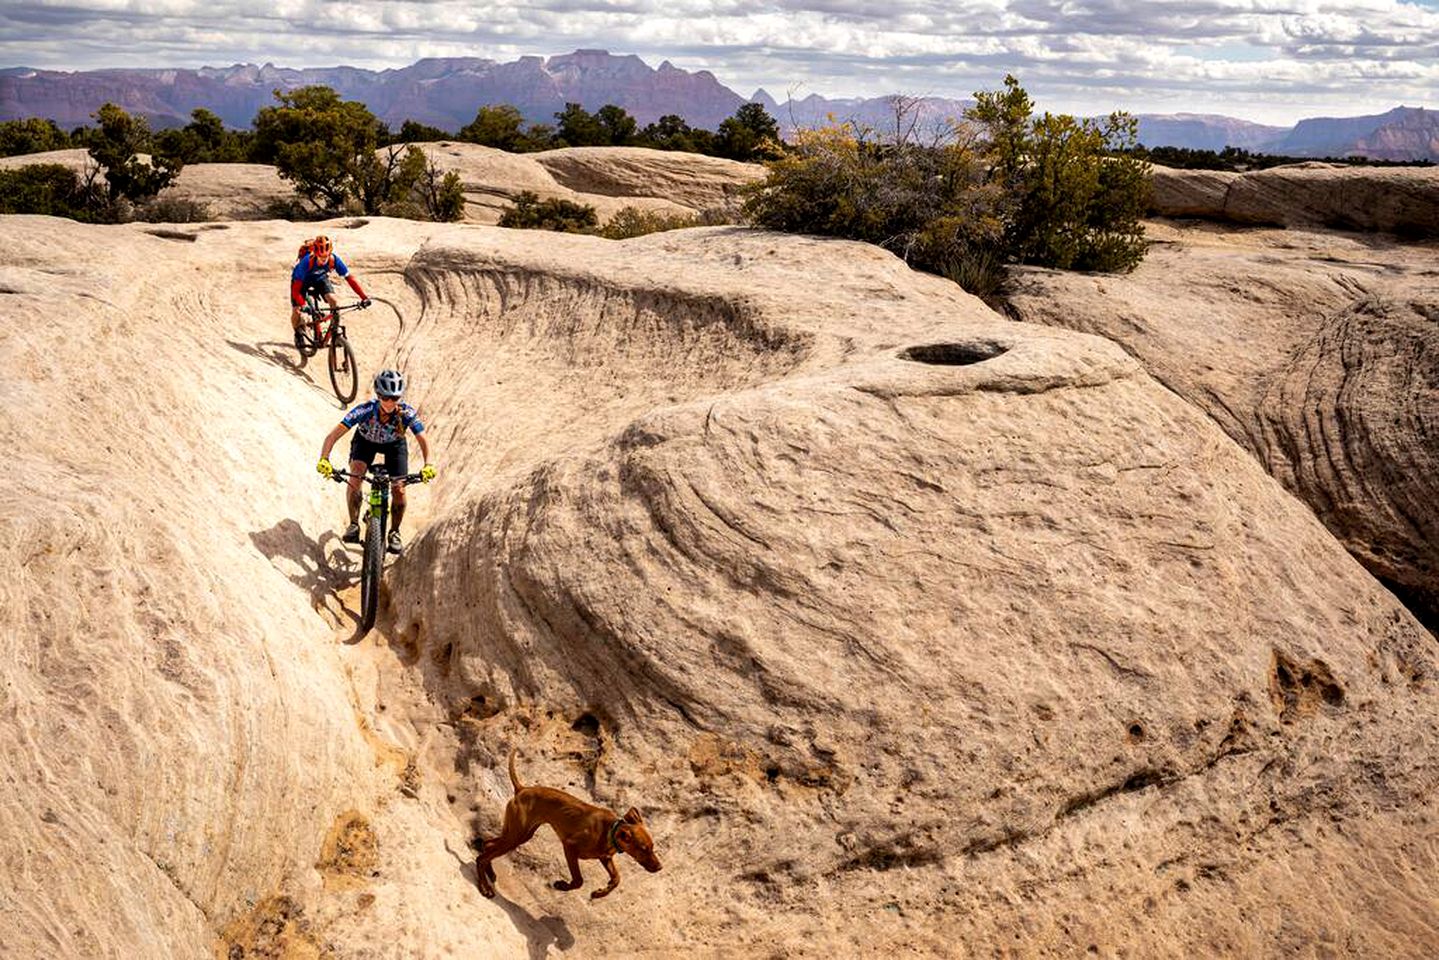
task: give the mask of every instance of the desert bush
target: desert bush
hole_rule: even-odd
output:
[[[408,144],[418,142],[431,142],[453,140],[455,136],[440,128],[407,119],[403,122],[399,131],[388,138],[390,142],[395,143]]]
[[[593,231],[597,224],[597,215],[594,207],[559,198],[540,199],[534,192],[524,191],[515,197],[514,204],[504,210],[498,224],[502,227],[537,229],[580,233]]]
[[[750,102],[740,106],[732,116],[721,122],[712,147],[718,156],[745,162],[754,162],[775,159],[784,154],[778,124],[759,103]]]
[[[1142,218],[1148,203],[1148,166],[1123,152],[1133,147],[1136,121],[1122,113],[1102,122],[1048,114],[1033,119],[1031,101],[1013,77],[1006,77],[1004,91],[978,94],[965,122],[922,141],[912,114],[914,98],[894,97],[895,123],[883,133],[849,122],[796,133],[788,153],[767,163],[767,179],[745,189],[744,213],[756,226],[867,241],[893,251],[912,266],[948,277],[980,296],[994,296],[1002,285],[1006,263],[1018,262],[1070,269],[1114,271],[1132,269],[1145,253]]]
[[[193,223],[206,222],[211,219],[209,207],[205,204],[188,198],[170,197],[158,197],[137,208],[135,212],[136,219],[152,223]]]
[[[1137,142],[1137,119],[1117,112],[1103,121],[1048,114],[1033,119],[1031,101],[1013,76],[1006,76],[1003,91],[976,93],[976,104],[965,115],[983,131],[985,152],[994,180],[1012,200],[1004,228],[1005,255],[1018,262],[1062,269],[1121,271],[1133,269],[1145,254],[1142,218],[1149,204],[1149,167],[1132,152]]]
[[[416,146],[411,145],[406,150],[397,167],[392,174],[381,211],[387,215],[434,221],[455,221],[460,219],[464,210],[464,195],[459,175],[453,172],[442,172],[434,163],[433,158]]]
[[[147,121],[142,117],[132,116],[113,103],[105,103],[95,115],[99,125],[90,140],[88,151],[91,158],[103,171],[111,205],[124,200],[132,204],[144,202],[172,183],[183,165],[181,159],[156,150],[151,137]],[[152,154],[148,162],[141,161],[137,154],[148,151]]]
[[[987,168],[969,139],[957,130],[943,143],[920,143],[906,135],[886,142],[869,129],[848,122],[797,133],[788,155],[769,163],[768,179],[745,189],[744,214],[756,225],[787,231],[864,240],[889,249],[917,268],[933,271],[970,257],[975,249],[990,249],[1002,241],[1004,197],[997,187],[987,182]]]
[[[22,155],[70,148],[72,144],[69,136],[57,126],[53,120],[38,118],[29,118],[0,122],[0,156]]]
[[[297,194],[273,198],[265,204],[264,211],[265,218],[298,222],[317,221],[327,219],[331,216],[330,212],[317,207]]]
[[[524,119],[518,108],[508,105],[484,105],[479,108],[473,121],[461,128],[457,138],[463,141],[513,152],[519,152],[525,135],[522,130]]]
[[[350,198],[360,202],[364,212],[373,213],[389,198],[385,180],[399,166],[401,150],[397,147],[381,159],[376,150],[385,129],[363,103],[342,100],[329,86],[307,86],[287,92],[275,91],[279,105],[263,107],[256,115],[252,159],[274,163],[280,176],[294,184],[297,192],[321,210],[339,212]]]
[[[80,177],[70,167],[60,164],[33,164],[7,170],[0,170],[0,214],[34,214],[55,216],[87,221],[96,219],[93,202]]]
[[[186,164],[201,163],[237,163],[247,161],[253,135],[248,131],[227,130],[218,115],[204,108],[198,108],[191,112],[191,122],[183,127],[161,131],[154,136],[157,152],[178,157]]]
[[[620,240],[660,232],[702,225],[697,215],[641,209],[637,207],[627,206],[621,209],[598,231],[599,235],[609,239]]]

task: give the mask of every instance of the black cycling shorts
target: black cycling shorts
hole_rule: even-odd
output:
[[[301,298],[312,293],[322,300],[327,296],[334,293],[333,287],[328,276],[317,278],[308,278],[301,283]]]
[[[377,454],[384,454],[384,465],[388,474],[394,478],[402,477],[408,474],[408,445],[404,437],[388,443],[374,443],[356,432],[352,437],[349,456],[350,461],[362,461],[368,468],[373,462]]]

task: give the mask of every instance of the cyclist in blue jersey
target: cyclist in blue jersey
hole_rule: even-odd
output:
[[[304,305],[304,296],[308,291],[321,295],[332,308],[338,305],[328,276],[332,269],[342,277],[360,299],[360,308],[367,308],[371,303],[356,278],[352,275],[344,262],[333,250],[333,244],[328,237],[321,235],[308,242],[302,249],[302,254],[292,271],[290,294],[292,309],[291,321],[296,349],[302,349],[301,320],[300,308]]]
[[[340,437],[352,427],[356,428],[350,449],[346,499],[350,523],[343,536],[345,543],[360,543],[358,520],[361,498],[361,478],[379,453],[385,455],[384,465],[389,476],[399,478],[408,474],[408,448],[405,434],[407,430],[415,436],[425,462],[420,474],[426,484],[436,475],[435,468],[429,465],[429,449],[424,426],[414,408],[400,400],[405,388],[405,377],[398,371],[386,369],[374,378],[375,398],[353,407],[324,439],[317,471],[328,479],[334,474],[334,467],[328,458],[331,450]],[[402,548],[399,529],[405,510],[405,485],[398,482],[392,485],[391,527],[387,545],[389,552],[399,554]]]

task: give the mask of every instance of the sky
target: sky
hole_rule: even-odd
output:
[[[526,55],[550,56],[583,48],[638,55],[653,68],[666,59],[684,70],[708,69],[724,84],[746,98],[761,86],[778,100],[815,94],[833,98],[897,93],[967,98],[976,90],[999,88],[1005,74],[1013,73],[1042,110],[1088,115],[1111,112],[1218,114],[1282,126],[1306,117],[1372,115],[1399,105],[1439,108],[1439,0],[798,0],[548,0],[483,4],[461,0],[0,0],[0,65],[75,70],[109,67],[190,67],[269,62],[290,68],[347,65],[377,69],[403,66],[426,56],[472,56],[507,61]]]

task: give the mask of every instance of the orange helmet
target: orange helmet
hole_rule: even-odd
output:
[[[333,250],[332,241],[326,236],[321,235],[314,238],[310,244],[310,251],[316,261],[322,263],[328,263],[331,257]]]

